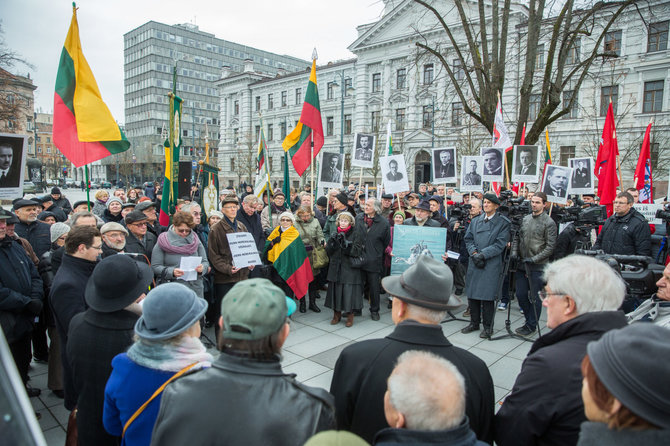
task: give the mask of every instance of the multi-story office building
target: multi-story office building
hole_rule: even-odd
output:
[[[182,160],[188,160],[200,156],[205,145],[205,129],[207,129],[210,147],[217,148],[219,139],[219,93],[214,81],[220,78],[223,67],[240,72],[246,59],[253,60],[261,73],[271,76],[304,69],[308,62],[294,57],[276,54],[217,38],[214,34],[201,31],[197,26],[189,24],[171,25],[150,21],[124,35],[124,52],[125,132],[132,145],[127,153],[105,158],[104,163],[108,165],[109,177],[114,180],[116,165],[133,164],[130,182],[144,181],[162,176],[164,155],[162,145],[165,138],[161,135],[168,121],[168,93],[173,87],[173,66],[177,65],[177,95],[183,99],[182,124]]]

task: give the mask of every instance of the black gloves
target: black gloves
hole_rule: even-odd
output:
[[[486,261],[485,256],[481,253],[476,253],[471,257],[475,266],[480,269],[485,267]]]
[[[267,241],[269,242],[268,249],[270,249],[276,244],[280,242],[281,238],[282,237],[276,237]]]
[[[40,314],[42,309],[43,305],[42,301],[38,299],[31,299],[29,303],[25,305],[25,309],[32,314],[36,316]]]

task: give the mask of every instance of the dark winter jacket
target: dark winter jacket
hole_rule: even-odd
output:
[[[372,444],[376,446],[388,446],[405,444],[418,445],[465,446],[487,446],[488,444],[477,439],[469,424],[469,421],[466,416],[459,426],[447,430],[431,431],[389,428],[383,429],[376,434]]]
[[[498,281],[503,268],[503,253],[510,238],[510,221],[504,216],[497,213],[486,222],[486,214],[482,213],[470,222],[464,238],[469,260],[466,278],[466,295],[470,298],[478,300],[489,301],[495,300],[498,292]],[[471,257],[476,253],[482,253],[486,261],[483,268],[477,267]]]
[[[231,223],[225,216],[222,220],[212,227],[208,240],[207,256],[213,271],[215,284],[230,283],[234,283],[248,278],[250,269],[243,268],[233,274],[232,271],[233,265],[232,256],[228,242],[227,234],[238,232],[247,232],[246,226],[235,218],[234,227],[229,223]]]
[[[534,342],[528,355],[524,361],[511,393],[506,398],[495,419],[496,443],[500,446],[522,446],[526,445],[567,446],[576,444],[581,422],[586,421],[581,394],[582,383],[581,362],[586,352],[586,345],[590,342],[599,339],[606,331],[626,326],[626,317],[621,311],[604,311],[583,314],[560,325]]]
[[[518,254],[522,258],[529,259],[530,263],[537,264],[545,264],[549,262],[553,253],[556,244],[557,234],[557,228],[555,223],[547,213],[543,212],[542,214],[536,215],[531,214],[524,217],[520,228]],[[515,247],[511,251],[516,252]]]
[[[619,430],[609,429],[605,423],[597,422],[585,422],[582,423],[577,446],[666,446],[670,444],[670,430],[666,429],[623,429]]]
[[[623,216],[613,215],[607,219],[593,247],[595,249],[602,249],[605,253],[612,254],[635,255],[651,256],[651,234],[648,222],[636,209],[631,208],[629,212]]]
[[[383,256],[386,248],[390,242],[390,226],[388,220],[379,215],[374,215],[372,224],[369,228],[365,222],[365,215],[361,214],[356,217],[356,224],[355,229],[365,232],[365,243],[363,251],[364,262],[361,268],[362,270],[383,273]]]
[[[117,215],[113,215],[109,210],[110,209],[105,209],[101,216],[101,217],[105,223],[111,222],[115,222],[119,223],[124,220],[124,219],[121,213]]]
[[[68,334],[67,354],[68,364],[71,369],[74,387],[78,396],[77,409],[78,444],[83,445],[118,445],[117,438],[108,434],[103,425],[103,414],[105,386],[112,370],[111,364],[114,357],[123,352],[133,343],[134,327],[139,315],[126,310],[109,313],[102,313],[89,309],[72,318]]]
[[[136,259],[150,264],[153,249],[156,244],[157,240],[156,236],[151,231],[147,231],[143,240],[140,241],[133,233],[129,231],[129,234],[126,238],[126,244],[124,251],[128,253],[133,253],[145,255],[149,261],[148,263],[144,257],[139,257]]]
[[[85,311],[87,307],[84,298],[86,285],[97,263],[65,254],[61,265],[53,279],[49,300],[56,321],[56,325],[61,341],[61,354],[63,365],[63,377],[65,396],[65,407],[71,411],[76,405],[77,397],[72,379],[72,375],[66,355],[69,328],[72,318],[76,315]]]
[[[241,206],[237,214],[237,220],[242,223],[243,223],[246,228],[252,235],[256,244],[259,253],[263,252],[265,245],[266,238],[264,230],[261,223],[261,219],[259,214],[255,211],[250,217]]]
[[[6,236],[0,242],[0,324],[8,343],[13,343],[29,335],[32,331],[34,318],[41,312],[43,294],[42,281],[34,264],[28,257],[22,246]]]
[[[326,246],[326,250],[329,257],[329,264],[327,276],[327,281],[348,284],[362,284],[362,277],[359,269],[352,266],[352,259],[362,255],[365,242],[365,232],[357,229],[354,225],[346,234],[335,231],[327,242]]]
[[[61,195],[61,196],[58,200],[54,200],[53,202],[53,206],[57,206],[62,209],[64,213],[68,216],[72,213],[72,207],[68,199]]]
[[[28,240],[28,241],[33,248],[38,258],[40,258],[45,252],[49,251],[51,246],[50,229],[50,225],[40,221],[36,221],[29,224],[28,223],[20,222],[15,224],[15,233],[19,236]]]
[[[425,222],[423,226],[428,227],[440,227],[440,223],[438,221],[431,219],[433,218],[428,218],[426,222]],[[407,219],[403,222],[403,225],[414,226],[419,226],[416,220],[415,216],[412,217]]]

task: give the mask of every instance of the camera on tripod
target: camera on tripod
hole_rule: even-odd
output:
[[[665,224],[669,224],[670,222],[670,204],[665,204],[662,209],[658,209],[656,212],[655,218],[658,219],[662,219]]]
[[[530,202],[525,200],[524,197],[514,197],[512,190],[505,190],[500,193],[501,206],[498,209],[500,213],[508,218],[511,222],[512,226],[520,227],[523,217],[531,213]]]
[[[561,208],[555,208],[554,211],[557,215],[560,223],[574,223],[577,228],[593,228],[604,224],[604,223],[607,218],[606,207],[597,205],[590,205],[587,207],[583,207],[578,205]]]

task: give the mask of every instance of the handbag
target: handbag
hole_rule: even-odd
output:
[[[365,263],[365,258],[362,256],[358,256],[356,257],[351,257],[351,264],[352,268],[361,268],[366,262]]]
[[[185,367],[177,372],[173,375],[155,391],[149,399],[141,406],[136,411],[128,420],[125,424],[122,433],[122,438],[124,437],[126,431],[132,423],[146,408],[157,396],[161,394],[168,384],[177,378],[181,376],[196,365],[199,364],[196,362]],[[69,422],[68,425],[69,428]]]
[[[323,246],[317,245],[319,246],[315,246],[311,252],[312,259],[310,259],[314,269],[321,269],[326,267],[329,263],[329,258],[327,252]]]

